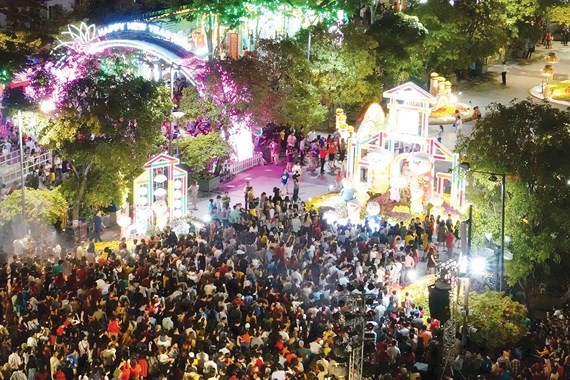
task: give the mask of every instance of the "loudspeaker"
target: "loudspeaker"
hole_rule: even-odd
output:
[[[429,303],[430,315],[431,317],[439,320],[443,324],[450,319],[449,290],[437,288],[434,284],[428,287],[429,291]]]

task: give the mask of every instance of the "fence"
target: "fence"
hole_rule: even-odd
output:
[[[13,185],[11,184],[19,183],[21,174],[20,171],[20,158],[19,151],[16,151],[4,156],[0,160],[0,183],[6,185],[7,187]],[[24,178],[33,170],[38,170],[41,166],[52,163],[52,152],[46,152],[36,157],[25,156],[24,167]]]
[[[263,156],[261,152],[255,152],[251,158],[238,162],[227,162],[223,164],[223,172],[228,172],[235,175],[251,168],[255,166],[260,165],[263,161]]]

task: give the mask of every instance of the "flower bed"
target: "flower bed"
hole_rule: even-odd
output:
[[[424,311],[424,322],[429,316],[429,297],[428,286],[433,284],[437,280],[437,276],[433,275],[428,275],[421,278],[416,279],[413,283],[403,288],[400,293],[400,298],[403,299],[405,298],[405,294],[408,293],[412,299],[414,304],[418,306],[422,306]]]
[[[565,80],[567,81],[556,82],[558,83],[550,84],[549,86],[552,90],[552,98],[556,100],[566,101],[570,101],[570,80]]]
[[[429,124],[450,124],[455,121],[454,116],[455,111],[458,110],[464,122],[471,121],[473,112],[472,108],[463,104],[457,104],[452,106],[450,105],[433,110],[430,115],[429,120]]]

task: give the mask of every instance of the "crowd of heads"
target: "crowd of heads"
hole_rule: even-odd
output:
[[[239,204],[232,208],[233,215],[223,222],[216,220],[179,237],[170,228],[158,235],[130,241],[123,239],[118,248],[98,251],[94,244],[54,250],[42,242],[28,239],[0,273],[3,342],[0,351],[5,376],[18,371],[46,374],[56,379],[117,377],[123,379],[161,378],[184,379],[310,379],[346,375],[350,346],[358,343],[347,321],[356,316],[367,322],[367,363],[381,367],[384,373],[412,372],[416,361],[426,360],[428,340],[417,337],[436,325],[423,326],[424,305],[416,305],[410,295],[401,292],[401,285],[406,283],[405,249],[401,249],[400,229],[383,224],[378,231],[362,226],[327,225],[315,210],[306,210],[303,202],[269,198],[246,209]],[[354,298],[366,297],[364,305],[356,306]]]

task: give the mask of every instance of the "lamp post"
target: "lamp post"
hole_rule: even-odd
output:
[[[470,169],[470,164],[466,162],[459,163],[459,165],[462,169],[476,173],[486,174],[490,174],[489,180],[493,182],[497,182],[499,177],[501,177],[501,240],[500,251],[497,270],[499,279],[498,282],[498,290],[501,291],[503,290],[504,275],[504,266],[505,244],[505,212],[506,190],[506,173],[495,173],[491,172],[474,170]],[[470,226],[471,229],[471,223]]]
[[[18,114],[18,129],[20,152],[20,168],[21,190],[21,198],[22,218],[23,226],[25,232],[27,227],[26,219],[26,204],[25,193],[24,170],[24,150],[23,146],[24,144],[22,134],[23,123],[22,120],[22,113],[19,109]]]
[[[169,138],[169,147],[168,149],[169,155],[172,155],[172,142],[174,135],[173,131],[174,127],[171,122]],[[181,111],[175,111],[171,114],[176,118],[177,122],[176,125],[179,126],[180,118],[182,118],[185,114],[185,112]]]

